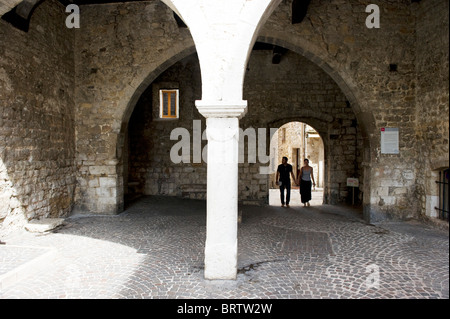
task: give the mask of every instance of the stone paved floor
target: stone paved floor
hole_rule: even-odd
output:
[[[116,216],[73,216],[67,219],[63,227],[47,234],[35,234],[24,232],[5,235],[0,239],[7,244],[0,246],[55,247],[58,253],[45,270],[0,290],[0,298],[238,298],[283,298],[287,299],[322,298],[449,298],[449,245],[448,230],[441,230],[416,222],[394,222],[372,225],[363,222],[359,213],[348,208],[324,205],[314,205],[307,208],[296,206],[290,208],[245,206],[240,208],[244,214],[239,227],[239,242],[238,277],[236,281],[208,281],[203,279],[203,266],[206,216],[206,205],[203,201],[154,197],[145,197],[131,205],[124,213]]]

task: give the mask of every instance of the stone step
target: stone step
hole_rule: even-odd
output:
[[[39,233],[43,233],[51,230],[63,224],[64,220],[64,218],[41,218],[43,219],[29,221],[29,223],[25,225],[25,229],[29,231],[30,232]]]

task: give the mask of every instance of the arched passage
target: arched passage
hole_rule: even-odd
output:
[[[116,152],[118,160],[118,165],[119,179],[123,182],[119,185],[124,189],[119,192],[125,195],[128,181],[127,173],[128,163],[128,156],[127,151],[128,143],[127,143],[130,119],[137,104],[144,93],[150,89],[151,91],[151,84],[165,71],[182,59],[191,55],[196,52],[195,50],[195,46],[191,45],[184,49],[169,58],[149,73],[139,85],[132,95],[123,114],[120,131],[117,141],[117,148]],[[122,197],[122,202],[124,202],[126,198]]]
[[[79,40],[80,64],[93,66],[77,69],[77,89],[76,111],[78,120],[75,124],[77,133],[76,144],[76,159],[79,169],[77,178],[76,203],[75,210],[106,214],[116,214],[122,212],[124,203],[123,184],[123,152],[124,138],[128,121],[138,99],[147,86],[165,69],[183,57],[194,52],[194,43],[188,29],[178,27],[173,15],[173,11],[160,1],[139,4],[118,4],[128,13],[116,15],[115,6],[111,6],[111,11],[105,11],[96,6],[87,6],[83,7],[84,29],[93,30],[99,25],[110,25],[112,20],[119,27],[107,29],[111,36],[98,38],[95,32],[79,32]],[[138,22],[139,28],[125,26],[134,26]]]
[[[278,128],[289,122],[296,121],[306,123],[315,128],[323,140],[325,157],[324,186],[324,203],[333,204],[349,201],[349,192],[346,186],[346,177],[358,177],[363,186],[364,174],[362,167],[363,139],[353,108],[340,88],[326,73],[306,58],[290,50],[286,54],[286,60],[282,60],[280,67],[267,63],[272,51],[257,50],[251,55],[244,92],[249,103],[249,113],[241,121],[241,129],[264,129],[267,133],[272,128]],[[181,69],[187,64],[198,64],[198,60],[192,48],[188,48],[147,77],[130,101],[122,123],[122,136],[117,153],[121,154],[130,115],[143,91],[150,86],[157,77],[168,72],[163,78],[170,83],[176,82],[185,88],[197,85],[197,92],[201,92],[199,65],[196,69],[197,75],[191,75],[196,80],[184,80],[190,71]],[[205,198],[206,178],[199,178],[199,170],[206,172],[206,164],[189,162],[159,169],[167,172],[190,171],[197,175],[195,178],[186,174],[165,175],[161,180],[158,174],[153,174],[154,178],[143,182],[153,185],[154,190],[147,189],[147,195],[159,195],[180,196],[184,192],[179,188],[185,188],[192,191],[196,188],[196,194],[185,194],[191,198]],[[239,201],[246,203],[266,203],[270,182],[263,183],[262,177],[257,176],[258,168],[265,165],[260,162],[255,164],[247,163],[240,164],[239,175]],[[181,104],[183,120],[165,123],[174,128],[173,124],[186,130],[194,137],[194,120],[201,121],[199,137],[206,126],[203,118],[198,113],[194,105],[195,100],[199,94],[192,94]],[[160,151],[167,155],[162,161],[169,162],[170,147],[177,141],[170,141],[167,126],[161,122],[154,122],[166,127],[160,136],[166,147]],[[283,102],[279,102],[279,95],[290,92]],[[361,197],[357,202],[362,202],[364,191],[361,186]],[[269,83],[268,78],[275,76],[274,83]],[[120,165],[126,164],[122,154]],[[296,72],[302,75],[299,83]],[[151,152],[144,148],[139,152]],[[181,96],[187,92],[183,88]],[[162,191],[170,187],[170,192]],[[160,183],[173,183],[169,186]],[[159,144],[161,140],[154,140]],[[206,141],[199,141],[204,145]],[[126,175],[122,170],[122,177]],[[188,109],[189,114],[184,113]]]
[[[275,34],[268,34],[266,30],[263,30],[258,38],[258,42],[269,44],[286,49],[303,57],[308,60],[319,68],[330,77],[344,95],[346,107],[351,109],[352,117],[347,119],[345,117],[338,120],[341,124],[349,120],[353,123],[348,123],[352,128],[347,129],[355,134],[355,147],[360,144],[358,159],[355,163],[354,175],[360,178],[360,203],[362,203],[365,211],[370,211],[370,199],[371,193],[370,184],[370,167],[374,138],[372,133],[375,127],[374,115],[369,112],[363,112],[364,99],[351,78],[344,69],[338,67],[337,62],[321,51],[318,47],[311,43],[306,41],[300,41],[295,37],[289,38],[285,35]],[[323,138],[325,146],[325,152],[332,151],[334,147],[339,146],[339,133],[333,123],[333,117],[328,115],[322,114],[311,109],[303,109],[301,104],[298,110],[295,114],[290,114],[287,118],[276,114],[268,124],[268,127],[278,127],[290,121],[295,120],[303,121],[317,128]],[[341,172],[340,182],[333,186],[337,191],[332,192],[329,190],[325,190],[325,202],[331,204],[342,201],[342,192],[348,191],[344,180],[350,176],[343,176]],[[351,171],[350,167],[347,171]]]
[[[191,38],[181,42],[173,42],[173,46],[166,51],[150,64],[143,64],[144,68],[135,76],[122,82],[127,84],[117,94],[113,105],[115,109],[111,125],[98,124],[102,132],[110,127],[112,132],[102,133],[99,139],[90,135],[83,122],[77,123],[79,135],[78,156],[81,162],[90,163],[92,149],[102,149],[104,144],[113,146],[114,152],[107,148],[107,154],[95,155],[95,164],[85,164],[89,165],[96,165],[95,170],[88,167],[82,171],[80,180],[84,180],[81,184],[79,194],[87,199],[78,200],[82,207],[94,212],[107,212],[116,213],[121,211],[123,206],[123,149],[125,133],[131,113],[139,97],[145,89],[161,72],[180,59],[194,52],[195,48]],[[277,33],[271,34],[264,29],[260,34],[258,39],[263,42],[284,47],[295,53],[305,57],[314,63],[332,78],[344,94],[359,124],[364,149],[362,153],[364,158],[361,162],[371,164],[371,137],[374,126],[373,115],[361,111],[362,98],[351,77],[347,75],[345,68],[340,68],[334,60],[311,43],[300,40],[299,36],[294,37]],[[113,196],[100,201],[96,200],[98,189],[91,189],[90,185],[97,185],[95,180],[103,179],[97,183],[102,187],[102,183]],[[364,199],[364,203],[370,206],[370,174],[364,173]],[[313,118],[314,112],[305,110],[305,114],[295,114],[290,116]],[[91,173],[101,168],[100,173],[106,171],[111,175],[105,178]],[[86,103],[81,106],[83,112],[92,108],[93,103]],[[87,112],[81,116],[87,122],[87,128],[92,125]],[[100,102],[101,110],[107,112],[112,108],[106,107],[107,102]],[[271,118],[269,122],[285,118],[276,116]],[[257,123],[258,127],[266,127],[268,121],[263,123]],[[264,186],[259,184],[257,192],[267,192],[261,190]],[[332,132],[326,131],[326,136],[337,135]],[[243,124],[250,115],[246,115],[242,120]],[[83,88],[79,91],[89,91],[88,85],[87,90]],[[90,175],[83,172],[89,170]],[[107,193],[102,191],[102,195]],[[370,169],[367,165],[365,168]]]
[[[323,203],[323,189],[326,181],[325,174],[325,151],[324,144],[320,135],[317,130],[305,123],[296,121],[291,121],[281,126],[271,138],[271,162],[280,164],[282,157],[288,157],[288,163],[292,166],[294,177],[298,180],[300,171],[305,159],[309,159],[309,164],[313,169],[313,173],[315,186],[312,190],[313,205],[319,205]],[[269,175],[269,205],[278,206],[280,203],[280,196],[279,187],[276,183],[276,172]],[[295,180],[291,180],[290,206],[301,206],[299,190],[299,186]]]
[[[305,41],[298,38],[290,38],[285,36],[279,37],[278,33],[274,38],[274,35],[266,35],[263,33],[258,37],[257,41],[274,45],[285,48],[306,58],[315,64],[333,79],[345,95],[350,103],[353,110],[358,120],[362,125],[362,130],[361,132],[365,140],[365,145],[370,146],[369,134],[373,129],[375,125],[373,114],[367,114],[363,113],[361,105],[364,103],[363,95],[359,91],[352,78],[343,69],[339,67],[337,61],[332,59],[315,45],[310,42]]]
[[[192,38],[188,37],[185,31],[178,31],[173,33],[177,37],[183,35],[183,41],[164,42],[170,45],[160,54],[155,54],[155,58],[150,61],[142,60],[132,62],[136,65],[143,65],[133,72],[120,74],[113,73],[101,76],[113,76],[109,81],[101,81],[97,89],[102,95],[92,95],[91,88],[88,84],[78,88],[81,96],[90,97],[85,101],[80,101],[78,106],[81,120],[77,124],[77,159],[81,168],[79,178],[80,184],[77,201],[79,207],[93,212],[114,213],[122,211],[123,207],[123,148],[128,122],[134,106],[144,90],[154,79],[176,61],[193,53],[196,49]],[[289,34],[277,33],[270,33],[264,28],[260,33],[258,39],[263,42],[284,47],[312,61],[333,79],[346,97],[361,127],[361,131],[364,148],[364,163],[370,163],[371,150],[369,137],[368,133],[373,131],[373,115],[361,112],[361,96],[344,68],[340,68],[335,61],[316,46],[302,40],[298,35],[293,37]],[[365,178],[364,184],[364,203],[370,206],[370,184],[367,180],[370,174],[364,174]],[[169,16],[171,11],[156,5],[149,5]],[[263,185],[258,184],[252,192],[262,192]],[[122,79],[118,86],[111,86],[118,78]],[[258,127],[266,127],[267,123],[257,123]],[[243,118],[241,126],[245,126],[245,122],[249,116]],[[157,51],[157,48],[150,47],[149,52]],[[79,77],[81,83],[88,74]],[[107,124],[102,120],[106,118],[110,119]],[[272,117],[271,122],[280,118]],[[88,39],[81,38],[80,41],[84,40],[88,43]],[[311,113],[304,116],[311,118]],[[99,99],[98,103],[91,99]],[[100,54],[104,48],[99,49]],[[238,103],[238,109],[242,106]]]
[[[197,162],[194,152],[195,147],[190,142],[202,144],[201,132],[205,126],[204,119],[195,108],[194,101],[201,96],[201,88],[200,69],[196,53],[192,53],[171,65],[149,83],[133,108],[132,114],[124,128],[124,136],[123,161],[124,191],[131,198],[142,195],[176,196],[199,199],[205,199],[206,173],[206,163]],[[178,118],[160,118],[160,90],[177,89],[178,99]],[[172,149],[176,149],[177,139],[181,137],[175,134],[179,131],[186,133],[189,150],[185,153],[175,152],[183,158],[181,163],[171,156]]]

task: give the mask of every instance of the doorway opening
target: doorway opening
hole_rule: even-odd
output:
[[[280,164],[283,157],[288,157],[288,162],[292,167],[294,176],[298,179],[299,173],[305,159],[309,159],[309,165],[313,168],[314,178],[316,186],[312,188],[312,196],[311,205],[322,205],[323,201],[323,192],[325,179],[324,174],[325,170],[324,165],[325,161],[324,144],[320,135],[314,128],[305,123],[296,121],[287,123],[280,127],[273,136],[271,142],[273,149],[271,149],[271,162]],[[269,205],[274,206],[280,205],[280,190],[276,183],[276,166],[275,172],[269,175]],[[291,180],[291,197],[290,206],[302,206],[300,198],[299,187],[295,182]]]

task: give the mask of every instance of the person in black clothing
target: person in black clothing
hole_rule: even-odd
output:
[[[311,186],[315,186],[315,182],[314,178],[313,167],[309,166],[309,161],[308,159],[304,159],[304,164],[305,164],[298,173],[298,177],[296,182],[300,185],[300,189],[301,201],[304,205],[305,207],[310,205],[309,201],[310,201],[312,197],[311,194]]]
[[[288,158],[283,156],[282,160],[282,164],[279,165],[277,170],[276,177],[276,184],[279,185],[280,189],[280,195],[282,207],[287,206],[285,207],[289,207],[290,198],[291,184],[290,177],[291,175],[294,181],[296,180],[293,173],[292,166],[293,165],[288,164]],[[286,188],[286,202],[285,200],[284,191]]]

